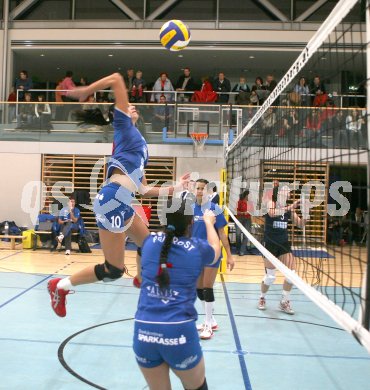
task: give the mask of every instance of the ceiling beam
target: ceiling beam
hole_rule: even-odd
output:
[[[169,8],[176,3],[180,1],[181,0],[168,0],[160,6],[149,15],[146,19],[147,20],[153,20],[156,18]]]
[[[35,4],[39,2],[41,0],[23,0],[18,6],[9,13],[9,20],[14,20],[19,17],[23,14],[31,7]]]
[[[286,16],[285,14],[284,14],[272,4],[267,0],[255,0],[259,3],[266,9],[275,16],[281,21],[284,22],[288,22],[289,20]]]
[[[130,18],[133,20],[141,20],[141,18],[134,12],[121,0],[110,0],[110,2],[114,4],[116,6],[124,13]]]
[[[295,20],[295,22],[302,22],[304,21],[314,13],[326,3],[327,3],[328,0],[317,0],[314,4],[305,11],[298,17]]]

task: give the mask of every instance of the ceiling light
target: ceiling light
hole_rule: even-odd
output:
[[[108,54],[109,57],[113,57],[113,54]]]
[[[178,55],[179,58],[183,58],[183,55],[181,54]]]
[[[41,57],[44,57],[46,55],[44,54],[40,54]]]
[[[254,59],[256,57],[252,55],[249,56],[250,59]]]
[[[323,56],[322,58],[321,56],[321,60],[326,60],[327,58]]]
[[[29,47],[33,45],[31,44],[26,44],[25,46]]]

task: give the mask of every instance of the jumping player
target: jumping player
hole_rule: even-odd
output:
[[[217,261],[220,255],[220,243],[214,226],[216,218],[210,210],[206,211],[203,216],[203,223],[205,227],[207,240],[195,238],[189,238],[193,216],[191,202],[174,198],[168,201],[167,210],[177,210],[166,212],[167,225],[163,233],[153,233],[145,239],[142,249],[142,286],[136,314],[133,347],[138,364],[151,390],[170,390],[171,386],[169,374],[170,369],[179,377],[185,389],[207,390],[204,360],[195,323],[197,314],[194,304],[196,297],[196,283],[203,267]]]
[[[175,191],[175,187],[147,187],[144,170],[148,160],[148,151],[146,142],[135,125],[138,118],[138,114],[134,106],[129,104],[126,88],[121,75],[116,73],[99,80],[88,86],[77,88],[69,92],[69,96],[83,101],[89,96],[100,90],[112,88],[115,94],[114,125],[114,140],[112,156],[108,164],[107,176],[108,180],[98,194],[94,202],[94,211],[99,229],[100,240],[105,258],[105,262],[101,264],[91,265],[72,275],[63,279],[57,278],[50,280],[48,284],[52,308],[57,315],[62,317],[66,316],[66,296],[73,287],[82,284],[93,283],[99,281],[114,281],[122,277],[125,271],[124,260],[124,252],[126,233],[135,243],[140,248],[143,241],[149,234],[149,230],[140,217],[136,216],[131,204],[136,191],[148,197],[155,196],[166,192],[171,194]],[[181,178],[181,189],[189,177],[188,173]],[[87,110],[85,117],[89,120],[89,114]]]
[[[214,227],[226,251],[227,257],[227,264],[231,272],[234,266],[234,261],[231,252],[228,239],[224,231],[227,222],[220,207],[209,201],[209,195],[207,186],[209,182],[205,179],[198,179],[196,182],[196,202],[194,205],[194,221],[192,229],[192,237],[207,239],[206,230],[203,218],[205,210],[210,210],[214,212],[216,216]],[[205,313],[205,318],[204,323],[198,326],[201,339],[210,339],[213,335],[213,331],[217,329],[218,325],[213,315],[215,301],[213,288],[221,259],[221,255],[215,264],[209,265],[205,267],[198,281],[197,290],[197,294],[203,305]]]
[[[289,187],[283,186],[279,189],[278,185],[273,187],[272,199],[268,203],[268,212],[265,217],[265,230],[264,234],[265,248],[270,252],[289,268],[295,271],[295,259],[292,253],[288,235],[288,223],[290,219],[297,227],[302,228],[306,225],[307,219],[300,218],[294,210],[298,205],[300,201],[296,201],[292,204],[286,207],[286,202],[289,195]],[[261,286],[261,294],[258,305],[259,310],[266,310],[266,301],[265,297],[267,292],[276,279],[276,270],[273,264],[264,257],[265,273]],[[288,314],[293,315],[294,311],[291,306],[289,299],[289,295],[292,288],[292,284],[290,280],[285,278],[283,286],[282,297],[279,304],[279,309]]]

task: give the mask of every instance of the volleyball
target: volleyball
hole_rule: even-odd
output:
[[[160,40],[162,45],[167,49],[171,51],[178,51],[183,49],[189,44],[191,36],[189,28],[180,20],[172,20],[165,23],[162,27],[160,31]]]

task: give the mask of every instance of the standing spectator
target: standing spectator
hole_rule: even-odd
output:
[[[310,146],[320,146],[321,144],[321,131],[322,123],[320,115],[318,110],[313,108],[307,118],[306,125],[307,135]]]
[[[170,120],[172,119],[173,115],[173,107],[170,107],[167,105],[166,98],[163,94],[160,98],[159,105],[154,107],[154,113],[152,121],[152,125],[153,131],[162,131],[165,126],[168,131]]]
[[[80,217],[80,211],[75,205],[75,199],[71,196],[68,203],[68,206],[63,208],[60,212],[58,222],[61,226],[61,232],[57,239],[60,244],[64,239],[65,247],[66,251],[65,252],[66,256],[71,254],[71,246],[72,232],[75,232],[79,230],[79,227],[77,223]]]
[[[67,103],[73,102],[76,101],[67,96],[68,91],[72,90],[76,88],[76,86],[72,78],[73,74],[73,72],[71,71],[67,71],[65,77],[62,81],[61,86],[61,95],[63,102],[68,104],[64,104],[63,115],[63,120],[68,120],[69,114],[72,109],[71,105]]]
[[[83,77],[80,78],[79,86],[87,86],[88,84],[87,78],[83,76]]]
[[[327,95],[325,86],[321,81],[320,76],[316,75],[318,76],[315,76],[312,84],[310,88],[310,94],[313,94],[312,101],[312,105],[317,107],[325,105],[328,96]]]
[[[271,75],[267,75],[266,82],[266,90],[269,91],[269,94],[276,88],[277,84],[276,80],[275,80],[273,75],[269,74]]]
[[[258,105],[262,105],[264,101],[268,95],[268,93],[265,85],[263,85],[263,81],[262,77],[258,76],[255,80],[255,84],[252,88],[252,92],[254,91],[258,98]],[[252,103],[255,104],[254,100]]]
[[[22,129],[25,127],[32,127],[33,125],[34,111],[34,106],[31,104],[29,104],[31,101],[31,94],[28,92],[24,93],[25,103],[29,103],[27,104],[19,104],[19,108],[17,116],[17,125],[16,129]]]
[[[44,96],[40,94],[39,96],[38,94],[38,102],[35,106],[35,115],[37,119],[38,123],[38,128],[41,130],[47,130],[49,133],[52,128],[51,121],[51,112],[50,105],[46,103],[44,103]]]
[[[336,147],[343,148],[348,147],[348,140],[346,126],[346,119],[345,117],[342,109],[336,111],[335,115],[332,120],[332,125],[333,137],[334,147]]]
[[[229,99],[229,94],[228,94],[231,90],[231,85],[229,80],[225,78],[225,76],[224,72],[219,72],[218,76],[215,80],[213,85],[214,91],[218,93],[218,102],[221,103],[228,103]]]
[[[241,76],[238,83],[233,87],[232,92],[238,92],[238,94],[235,98],[235,103],[238,104],[249,104],[250,93],[250,89],[247,83],[247,81],[245,77]]]
[[[175,84],[176,91],[182,92],[189,91],[190,91],[194,92],[196,89],[196,85],[195,81],[191,75],[190,72],[191,74],[190,68],[186,67],[183,72],[185,72],[178,79],[176,85]],[[177,101],[181,103],[184,102],[189,102],[191,97],[191,94],[183,93],[177,95]]]
[[[143,103],[145,100],[144,92],[147,88],[145,80],[142,77],[143,74],[141,70],[136,71],[136,76],[132,83],[131,93],[130,96],[130,101],[133,102],[139,103]]]
[[[25,94],[24,92],[29,90],[33,88],[33,84],[31,79],[28,75],[28,73],[26,70],[22,70],[19,74],[19,79],[18,77],[15,81],[15,92],[17,93],[18,90],[18,101],[24,101],[25,99]]]
[[[135,79],[134,74],[134,70],[133,68],[129,68],[128,70],[127,68],[126,74],[124,77],[124,79],[128,93],[129,91],[129,94],[132,88],[134,79]]]
[[[252,213],[251,203],[248,203],[249,190],[244,190],[240,196],[237,206],[237,219],[243,226],[249,232],[251,228],[251,211]],[[249,241],[247,237],[243,233],[239,226],[236,223],[236,249],[239,256],[243,256],[246,254]]]
[[[61,79],[57,81],[57,84],[55,92],[55,102],[57,103],[55,106],[55,120],[60,121],[58,120],[62,120],[63,114],[63,102],[61,88],[62,90],[62,84],[63,80]]]
[[[157,92],[158,93],[153,93],[152,96],[151,101],[159,102],[162,95],[164,95],[168,103],[172,102],[174,99],[174,94],[170,93],[168,93],[174,91],[173,85],[172,84],[168,77],[167,73],[163,72],[162,72],[159,77],[156,81],[153,87],[153,92]]]

